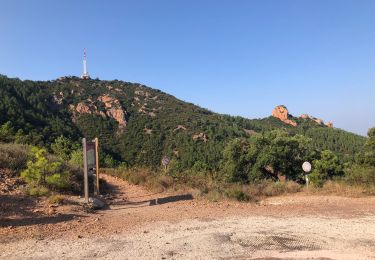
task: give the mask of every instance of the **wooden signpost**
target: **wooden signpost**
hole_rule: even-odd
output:
[[[89,184],[88,179],[89,175],[91,176],[95,176],[94,183],[94,193],[95,195],[99,195],[99,143],[98,138],[96,138],[90,142],[87,141],[86,138],[82,138],[83,149],[83,153],[84,175],[84,189],[85,203],[89,203]]]

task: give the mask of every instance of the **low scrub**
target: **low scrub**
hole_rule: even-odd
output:
[[[232,186],[228,188],[225,190],[225,194],[227,198],[232,199],[239,201],[244,201],[246,202],[251,200],[252,198],[248,192],[247,191],[245,187],[238,186],[236,185],[237,186]]]
[[[39,197],[41,196],[45,196],[49,194],[50,192],[51,191],[47,188],[43,186],[27,186],[24,190],[25,194],[31,196]]]
[[[60,195],[56,194],[53,194],[48,197],[48,202],[51,204],[59,204],[63,202],[64,198]]]
[[[7,169],[8,169],[16,173],[26,168],[27,162],[30,158],[29,152],[30,148],[29,146],[17,144],[7,143],[8,144],[0,143],[0,168]]]
[[[375,167],[367,166],[362,166],[356,165],[346,170],[345,179],[346,182],[351,185],[368,187],[375,186]]]
[[[136,168],[126,169],[118,168],[116,169],[103,169],[104,173],[121,178],[128,181],[129,183],[137,185],[143,185],[154,191],[161,192],[169,189],[178,190],[191,191],[194,193],[194,197],[202,197],[212,201],[219,201],[225,199],[235,200],[243,202],[254,202],[264,197],[281,195],[282,194],[299,192],[302,186],[295,182],[290,181],[284,182],[275,182],[267,180],[252,184],[245,185],[236,183],[227,183],[222,180],[215,174],[202,172],[194,173],[190,171],[171,176],[149,170],[146,168]]]
[[[321,194],[325,194],[342,196],[351,197],[359,197],[371,195],[375,195],[375,186],[353,185],[350,184],[343,180],[339,180],[341,181],[326,181],[322,187],[318,187],[312,186],[307,189],[306,188],[306,192],[316,193]]]

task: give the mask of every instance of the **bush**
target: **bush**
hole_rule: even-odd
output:
[[[222,192],[219,191],[219,190],[213,189],[215,190],[210,190],[206,195],[206,197],[209,201],[216,202],[222,199]]]
[[[42,148],[33,147],[31,150],[33,159],[27,162],[27,168],[21,172],[21,177],[27,182],[30,187],[42,187],[49,188],[53,190],[61,190],[69,188],[74,191],[79,190],[79,186],[75,177],[77,175],[78,171],[72,167],[67,164],[65,164],[60,161],[56,161],[56,158],[51,156],[47,154],[46,150]]]
[[[317,160],[314,160],[313,164],[314,168],[314,169],[310,175],[310,179],[312,184],[318,187],[322,187],[325,181],[326,181],[333,178],[338,176],[342,176],[344,172],[341,164],[337,156],[332,152],[328,150],[325,150],[321,152],[321,159]]]
[[[66,189],[69,185],[69,174],[68,172],[64,172],[62,173],[57,173],[47,176],[46,177],[46,181],[47,185],[56,189]]]
[[[345,171],[345,180],[348,184],[362,186],[375,186],[375,167],[355,165]]]
[[[46,157],[46,150],[42,148],[33,147],[31,150],[34,159],[27,162],[27,168],[21,173],[21,177],[29,184],[41,185],[45,185],[47,176],[48,175],[57,174],[58,169],[61,165],[61,162],[50,162]]]
[[[280,195],[286,192],[286,185],[284,183],[278,182],[272,182],[268,184],[263,192],[265,196],[275,196]]]
[[[15,172],[19,172],[21,170],[25,169],[26,167],[27,162],[30,157],[28,153],[29,149],[29,147],[24,145],[14,144],[6,144],[0,143],[0,168],[10,169],[11,170]]]
[[[35,197],[43,196],[47,195],[49,193],[49,189],[43,186],[29,186],[25,189],[25,193],[30,196],[37,196]]]
[[[64,200],[62,196],[55,194],[52,195],[48,197],[48,202],[51,204],[59,204]]]
[[[82,149],[76,149],[78,150],[74,150],[71,154],[71,157],[69,161],[70,164],[80,168],[83,168],[83,153]]]
[[[226,189],[225,192],[226,196],[231,199],[234,199],[238,201],[250,201],[251,198],[250,197],[241,187],[237,186],[233,186],[231,187]]]

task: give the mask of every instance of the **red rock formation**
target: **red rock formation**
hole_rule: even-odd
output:
[[[106,115],[112,118],[118,122],[119,124],[119,128],[121,129],[125,128],[125,127],[127,123],[125,119],[125,114],[118,100],[107,95],[103,95],[98,98],[98,100],[104,103],[106,108]]]
[[[300,118],[305,119],[309,119],[314,121],[318,124],[320,125],[324,125],[330,128],[333,128],[333,123],[331,122],[324,123],[324,121],[322,119],[316,118],[306,114],[302,114],[300,117]]]
[[[117,121],[119,125],[119,129],[121,130],[125,127],[127,123],[125,118],[126,112],[122,108],[120,103],[118,100],[107,95],[103,95],[98,98],[98,101],[104,102],[105,108],[105,112],[101,111],[100,112],[91,99],[86,100],[79,103],[75,106],[70,104],[70,108],[73,113],[73,121],[76,121],[77,116],[81,114],[88,114],[99,115],[103,117],[107,116]]]
[[[332,122],[328,122],[324,124],[326,125],[326,126],[330,128],[333,128],[333,123]]]
[[[282,105],[279,105],[274,108],[272,112],[272,116],[279,119],[284,122],[284,123],[289,124],[293,126],[297,126],[297,123],[289,119],[289,115],[290,116],[286,107]]]

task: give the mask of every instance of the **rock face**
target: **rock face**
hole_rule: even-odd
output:
[[[333,123],[332,122],[328,122],[324,124],[326,125],[326,126],[330,128],[333,128]]]
[[[70,104],[70,109],[73,113],[73,121],[76,121],[77,117],[78,117],[82,114],[86,114],[99,115],[103,117],[108,117],[113,119],[118,122],[119,130],[123,130],[126,126],[127,123],[126,118],[126,111],[123,110],[119,101],[115,98],[111,97],[108,95],[103,95],[99,97],[98,96],[97,101],[103,102],[106,111],[100,111],[93,101],[90,99],[83,101],[79,103],[75,106]]]
[[[125,128],[125,127],[127,123],[125,119],[125,114],[118,100],[107,95],[103,95],[98,98],[98,100],[104,103],[106,108],[106,115],[112,118],[118,122],[119,124],[119,128],[121,129]]]
[[[279,105],[274,108],[272,112],[272,116],[279,119],[285,123],[293,126],[297,126],[297,123],[289,119],[290,117],[290,115],[287,109],[284,105]]]
[[[201,132],[201,133],[193,135],[193,140],[200,140],[206,143],[208,140],[208,136],[206,134]]]
[[[319,125],[324,125],[330,128],[333,128],[333,123],[331,122],[323,123],[325,122],[321,119],[314,117],[311,116],[307,114],[302,114],[300,117],[300,118],[305,119],[309,119],[314,121]]]
[[[275,107],[272,112],[272,116],[279,119],[285,123],[289,124],[293,126],[297,126],[297,123],[289,118],[293,117],[289,114],[289,113],[287,109],[284,105],[280,105],[276,107]],[[321,119],[314,117],[311,116],[307,114],[303,114],[299,117],[302,119],[305,119],[314,121],[316,124],[320,125],[324,125],[330,128],[333,128],[333,126],[332,122],[328,122],[326,123]]]

